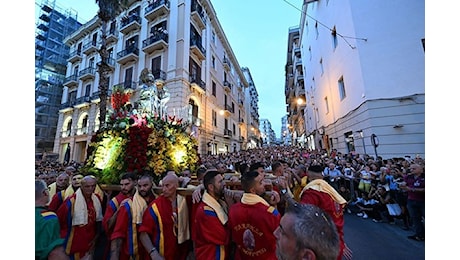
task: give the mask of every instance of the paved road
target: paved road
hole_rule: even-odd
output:
[[[396,225],[391,225],[385,222],[379,223],[372,222],[372,219],[363,219],[353,214],[349,214],[345,213],[345,222],[344,233],[346,242],[353,252],[353,260],[385,259],[398,260],[421,260],[425,259],[425,242],[421,242],[413,240],[407,238],[407,236],[412,235],[413,231],[406,231],[402,229],[402,220],[396,220]]]

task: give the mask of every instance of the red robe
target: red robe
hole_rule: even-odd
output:
[[[253,205],[249,205],[239,202],[232,205],[229,211],[229,216],[228,223],[232,241],[236,243],[235,259],[253,259],[276,260],[276,239],[273,233],[279,225],[281,217],[277,209],[271,206],[267,206],[261,203],[257,203]]]
[[[226,225],[222,224],[213,208],[209,207],[206,203],[200,202],[196,210],[193,222],[192,231],[193,237],[192,237],[195,243],[195,255],[196,259],[213,259],[220,260],[229,259],[228,247],[230,238],[229,235],[229,231]]]
[[[61,230],[61,237],[64,238],[64,246],[66,254],[75,257],[72,259],[79,259],[85,255],[90,249],[90,244],[97,234],[96,211],[92,200],[87,201],[88,218],[88,222],[86,225],[72,226],[72,214],[74,207],[76,197],[76,193],[74,193],[65,200],[56,213],[58,217]],[[96,195],[100,201],[101,201],[100,197]]]
[[[190,249],[190,240],[178,245],[177,237],[175,234],[175,230],[173,218],[173,212],[172,205],[170,200],[161,195],[151,203],[144,213],[142,223],[139,227],[138,232],[146,232],[149,236],[153,244],[160,254],[167,260],[185,260]]]
[[[312,189],[306,189],[303,193],[300,199],[300,202],[306,204],[312,204],[317,206],[323,210],[330,215],[336,226],[339,235],[340,245],[340,251],[338,259],[341,260],[343,255],[343,251],[345,246],[344,239],[344,235],[343,228],[344,224],[343,207],[332,199],[332,198],[328,193],[322,192]]]
[[[56,212],[58,209],[62,204],[64,199],[63,200],[64,193],[65,195],[65,190],[61,191],[60,191],[53,195],[50,202],[48,206],[48,209],[54,212]]]
[[[108,222],[109,220],[119,208],[121,203],[124,199],[128,198],[128,196],[120,192],[119,194],[118,194],[109,201],[106,208],[102,222],[102,225],[107,236],[108,237],[110,238],[110,234],[111,234],[110,230],[108,230]]]
[[[119,260],[128,260],[132,257],[132,259],[144,259],[148,254],[145,250],[140,241],[139,236],[138,230],[139,226],[133,223],[132,202],[132,198],[122,203],[119,208],[115,225],[112,233],[110,238],[109,236],[110,241],[118,238],[122,238],[122,244],[119,256]]]

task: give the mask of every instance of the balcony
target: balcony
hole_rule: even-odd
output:
[[[88,67],[80,71],[78,75],[79,75],[79,79],[83,81],[86,80],[94,79],[95,77],[96,69],[92,67]]]
[[[154,21],[155,19],[160,17],[168,13],[169,13],[170,4],[169,0],[159,0],[152,2],[145,8],[144,17],[150,22]]]
[[[70,130],[65,130],[61,131],[61,137],[64,138],[69,137],[71,134],[71,130],[69,129]]]
[[[81,62],[82,59],[81,50],[76,50],[72,52],[71,52],[67,61],[71,63]]]
[[[37,28],[45,32],[49,30],[48,26],[44,25],[46,24],[41,23]]]
[[[83,46],[82,50],[84,54],[89,55],[93,53],[98,51],[98,49],[96,45],[97,45],[96,42],[89,42],[87,43]]]
[[[227,104],[224,106],[224,112],[227,113],[225,114],[234,113],[234,111],[232,107],[233,106],[231,106]]]
[[[120,32],[126,35],[133,31],[138,30],[140,29],[141,25],[141,23],[139,15],[136,12],[128,17],[124,17],[121,21]]]
[[[189,79],[190,79],[191,86],[192,88],[197,90],[199,93],[203,94],[207,91],[206,90],[205,82],[193,75],[191,75]]]
[[[67,102],[61,104],[60,107],[60,112],[64,112],[72,110],[75,103],[75,100]]]
[[[232,138],[232,134],[233,135],[231,130],[227,129],[224,129],[224,138],[228,139]]]
[[[300,47],[296,47],[295,46],[294,51],[295,56],[300,58],[301,54],[301,52]]]
[[[131,81],[126,81],[115,85],[114,88],[116,87],[120,87],[121,86],[125,88],[123,89],[130,89],[135,90],[137,86],[136,83],[137,82]]]
[[[297,70],[302,71],[302,59],[298,58],[297,58],[295,62],[296,68]]]
[[[139,57],[139,49],[136,47],[127,47],[127,48],[117,53],[117,62],[123,65],[124,64],[125,64],[132,61],[137,61]]]
[[[223,83],[224,89],[227,93],[231,92],[232,88],[232,84],[225,80]]]
[[[190,42],[190,47],[191,53],[192,53],[200,60],[204,60],[206,56],[206,51],[204,47],[202,46],[201,41],[201,37],[191,37]]]
[[[47,40],[46,39],[46,35],[45,37],[46,33],[45,35],[40,33],[38,33],[35,38],[38,40],[43,41]]]
[[[295,96],[297,97],[304,96],[305,98],[305,87],[304,89],[303,85],[298,85],[295,90]]]
[[[142,41],[142,49],[144,53],[149,54],[157,50],[160,50],[165,49],[168,45],[168,34],[163,33],[159,32],[155,32],[153,35],[146,39]]]
[[[78,82],[77,75],[75,74],[65,78],[63,85],[69,88],[76,86],[78,86]]]
[[[75,109],[76,108],[79,108],[87,106],[91,105],[90,104],[91,100],[90,96],[82,96],[84,97],[77,98],[74,104]]]
[[[106,37],[106,44],[108,45],[114,43],[116,43],[118,41],[118,37],[119,31],[115,28],[111,28],[113,29],[110,29]]]
[[[224,57],[223,60],[223,66],[226,71],[229,71],[231,69],[230,60],[226,57]]]
[[[109,57],[106,62],[106,63],[113,72],[115,69],[115,59]],[[102,65],[101,62],[98,62],[97,65],[98,67]]]
[[[206,22],[204,14],[204,11],[201,5],[196,0],[192,0],[191,7],[191,21],[201,30],[205,29],[206,27]]]
[[[90,98],[91,102],[94,103],[98,103],[100,100],[100,96],[99,98],[100,91],[95,91],[97,92],[93,92]],[[107,97],[110,101],[111,94],[113,92],[109,89],[107,93]]]
[[[88,134],[88,126],[84,126],[86,127],[82,127],[77,129],[77,133],[75,134],[80,135],[84,135]]]
[[[297,82],[298,82],[302,84],[303,84],[304,78],[303,74],[297,74],[296,78]]]
[[[189,120],[188,120],[191,125],[194,125],[200,127],[202,125],[203,121],[202,119],[192,115],[193,116],[189,116]]]
[[[39,18],[44,21],[46,22],[50,22],[50,18],[49,15],[45,14],[42,14]]]

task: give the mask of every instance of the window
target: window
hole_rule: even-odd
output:
[[[337,35],[337,34],[336,30],[335,25],[331,32],[332,38],[332,46],[334,50],[335,50],[338,44]]]
[[[217,127],[217,112],[214,110],[212,110],[212,125],[216,127]]]
[[[309,58],[311,62],[312,56],[311,45],[308,50],[309,52]]]
[[[95,62],[95,58],[93,57],[89,60],[89,64],[88,67],[91,68],[95,68],[94,64]]]
[[[325,102],[326,114],[330,113],[329,112],[328,98],[326,96],[324,99]]]
[[[324,73],[323,61],[321,57],[319,64],[320,62],[321,75],[325,74]]]
[[[83,96],[88,97],[89,97],[91,93],[91,84],[87,84],[85,88],[85,95]]]
[[[94,47],[97,43],[97,32],[93,34],[92,37],[92,45],[94,45]]]
[[[212,56],[212,68],[215,69],[216,69],[215,58],[216,57]]]
[[[316,21],[315,25],[316,39],[318,39],[319,33],[318,27],[318,23]]]
[[[343,76],[339,79],[338,84],[339,92],[340,100],[342,100],[346,97],[346,93],[343,79]]]
[[[133,87],[131,86],[132,84],[132,79],[133,71],[133,67],[131,67],[125,70],[125,76],[124,85],[125,89]]]
[[[160,56],[153,58],[151,62],[151,68],[152,72],[154,75],[154,76],[158,77],[159,75],[160,74],[156,72],[159,72],[161,69],[161,56]]]
[[[212,33],[212,40],[213,44],[216,44],[216,35],[214,31]]]
[[[216,97],[216,84],[213,80],[212,83],[212,95]]]

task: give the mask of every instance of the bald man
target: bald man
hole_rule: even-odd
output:
[[[64,172],[63,172],[57,176],[56,181],[52,183],[48,186],[50,199],[51,197],[52,199],[54,195],[59,192],[66,189],[69,185],[69,179],[70,179],[69,175]]]
[[[167,174],[162,180],[162,194],[149,205],[143,216],[142,223],[139,228],[140,239],[145,249],[151,258],[157,259],[160,257],[167,259],[186,259],[188,254],[192,252],[189,223],[191,208],[191,197],[185,197],[176,193],[179,186],[179,179],[176,174]]]
[[[95,192],[97,181],[94,176],[86,176],[81,179],[80,189],[66,199],[56,212],[58,216],[61,229],[61,235],[64,239],[64,245],[67,256],[68,255],[73,259],[80,259],[84,257],[90,257],[94,256],[95,245],[102,228],[101,224],[103,216],[102,214],[101,199]]]

